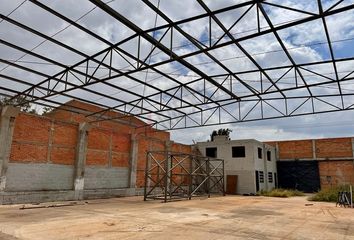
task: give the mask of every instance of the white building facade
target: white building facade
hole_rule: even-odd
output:
[[[212,157],[223,159],[225,164],[224,168],[225,180],[225,187],[228,194],[254,194],[261,190],[271,190],[277,186],[276,153],[276,148],[253,139],[241,140],[230,140],[225,136],[215,136],[213,141],[203,142],[198,142],[196,145],[202,155]]]

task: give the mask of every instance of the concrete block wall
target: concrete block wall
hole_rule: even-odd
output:
[[[86,167],[85,172],[85,176],[84,189],[108,189],[125,188],[129,188],[129,169],[126,167],[113,167],[111,168],[107,167],[89,166],[91,167]]]
[[[36,163],[9,163],[7,174],[7,181],[5,191],[9,192],[20,191],[39,191],[62,190],[73,190],[74,174],[74,167],[72,166],[58,164]]]

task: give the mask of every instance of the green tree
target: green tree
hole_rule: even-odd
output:
[[[0,107],[6,106],[7,105],[20,106],[21,110],[21,111],[31,113],[36,113],[36,109],[32,109],[32,105],[28,102],[27,98],[23,96],[19,96],[13,99],[10,97],[0,97]]]
[[[42,115],[49,113],[54,109],[52,107],[48,107],[46,106],[42,108],[44,109],[43,110]]]
[[[226,136],[230,139],[229,137],[231,132],[232,132],[232,130],[228,128],[225,129],[221,128],[222,129],[214,130],[213,131],[211,135],[210,134],[211,140],[212,141],[214,141],[214,137],[217,136]]]
[[[211,137],[211,141],[213,141],[215,136],[219,135],[218,134],[218,133],[215,129],[210,136]]]

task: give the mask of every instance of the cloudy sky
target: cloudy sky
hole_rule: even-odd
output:
[[[335,59],[354,58],[354,9],[326,17],[326,23],[332,44],[328,46],[326,33],[322,20],[318,19],[278,31],[278,36],[271,33],[251,38],[246,37],[271,28],[267,19],[254,4],[247,4],[243,7],[216,14],[217,18],[235,39],[247,38],[239,44],[227,44],[231,39],[213,19],[209,30],[209,17],[204,17],[178,25],[183,32],[193,37],[199,46],[204,49],[213,44],[226,44],[207,52],[184,58],[185,63],[193,65],[193,69],[175,61],[167,62],[171,57],[143,38],[135,37],[132,30],[86,0],[60,0],[42,1],[0,0],[0,12],[3,17],[0,23],[0,59],[0,80],[0,94],[15,95],[14,91],[24,91],[30,87],[24,83],[10,81],[6,76],[16,78],[32,84],[39,84],[50,76],[65,79],[62,73],[66,66],[77,64],[72,73],[68,74],[67,80],[72,83],[66,91],[66,95],[53,95],[46,98],[53,102],[64,103],[73,97],[124,110],[124,106],[121,101],[138,103],[139,98],[136,93],[151,98],[144,106],[145,111],[157,111],[156,104],[161,97],[168,108],[182,107],[181,111],[190,114],[195,121],[201,121],[196,109],[187,104],[200,104],[201,109],[214,108],[218,105],[199,101],[197,96],[205,90],[206,96],[226,104],[223,108],[222,122],[233,122],[239,111],[248,120],[261,119],[260,104],[247,114],[258,101],[253,92],[261,92],[264,99],[282,97],[269,79],[277,82],[278,89],[284,90],[287,97],[304,97],[288,102],[289,111],[293,110],[298,114],[309,112],[312,108],[308,101],[295,111],[307,98],[310,93],[304,86],[308,84],[328,83],[311,87],[311,93],[316,96],[326,95],[330,97],[315,99],[315,107],[318,112],[336,109],[341,106],[340,92],[346,94],[343,107],[350,107],[354,102],[354,85],[350,78],[354,77],[354,61],[341,61],[335,66],[331,63],[312,65],[296,71],[290,67],[292,63],[301,64],[331,60],[331,46]],[[267,140],[354,136],[354,111],[342,111],[338,112],[276,119],[217,125],[171,131],[172,139],[184,143],[207,140],[213,129],[228,128],[233,129],[232,139],[251,138]],[[151,7],[141,1],[105,0],[106,4],[143,30],[161,26],[160,30],[147,32],[152,37],[168,48],[172,45],[174,54],[181,56],[198,51],[197,47],[177,30],[164,27],[170,21],[177,21],[204,14],[206,10],[195,0],[151,0],[152,6],[163,11],[168,19],[157,16]],[[69,88],[86,82],[81,74],[87,63],[78,64],[86,58],[106,49],[112,44],[118,43],[131,36],[130,40],[118,45],[121,50],[112,52],[112,65],[120,71],[134,71],[137,64],[133,58],[138,56],[149,64],[156,64],[156,69],[137,71],[127,76],[113,77],[107,81],[86,86],[86,90]],[[269,0],[261,6],[274,27],[280,26],[319,14],[318,0]],[[109,70],[102,65],[96,70],[99,60],[108,65],[110,60],[104,52],[95,56],[96,62],[90,61],[88,72],[99,80],[111,76]],[[354,5],[354,0],[321,0],[323,11],[331,11]],[[284,110],[284,100],[277,101],[269,100],[269,105],[264,106],[264,117],[279,116]],[[203,1],[212,12],[237,4],[251,2],[243,0]],[[225,91],[204,80],[200,73],[204,74],[236,95],[247,101],[238,107]],[[48,12],[46,6],[97,35],[93,37],[69,23]],[[208,125],[219,122],[218,114],[211,115],[212,111],[205,111],[205,119],[209,116]],[[171,100],[168,94],[159,95],[159,89],[171,94],[182,95],[185,102]],[[56,92],[66,89],[63,84],[54,80],[48,83]],[[55,40],[49,41],[39,35],[19,27],[20,23]],[[31,73],[18,67],[8,65],[6,60],[43,74]],[[163,121],[163,115],[146,112],[145,117]],[[167,109],[160,113],[170,117],[180,116],[178,112]],[[42,59],[14,48],[12,44],[44,57]],[[255,70],[284,66],[280,70],[268,70],[261,74]],[[277,38],[279,37],[290,55],[290,59],[284,51]],[[179,84],[186,84],[190,89],[182,91],[178,88]],[[37,98],[44,95],[39,87],[34,93]],[[234,73],[229,83],[224,79],[230,72]],[[298,81],[294,73],[302,75],[305,81]],[[137,107],[130,112],[137,114],[142,112]],[[339,78],[346,80],[338,84],[335,67]],[[166,72],[168,76],[162,76],[156,71]],[[101,92],[111,97],[105,97],[94,92]],[[281,5],[286,8],[275,7],[272,3]],[[141,82],[148,82],[151,86],[144,86]],[[67,47],[59,46],[55,41],[62,43]],[[288,90],[296,85],[300,89]],[[78,50],[80,54],[73,52],[70,48]],[[140,42],[140,53],[136,48]],[[251,55],[255,62],[245,55]],[[49,85],[46,81],[41,87]],[[178,117],[175,121],[178,127]]]

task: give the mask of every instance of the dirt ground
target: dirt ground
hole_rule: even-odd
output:
[[[169,240],[178,239],[199,239],[203,240],[210,239],[319,239],[354,239],[354,209],[341,208],[332,203],[307,202],[306,197],[298,197],[285,199],[261,197],[227,196],[164,203],[157,201],[143,202],[141,197],[120,198],[90,201],[86,204],[56,208],[44,208],[20,210],[21,205],[0,206],[0,240],[27,239],[44,240],[53,239],[139,239]]]

